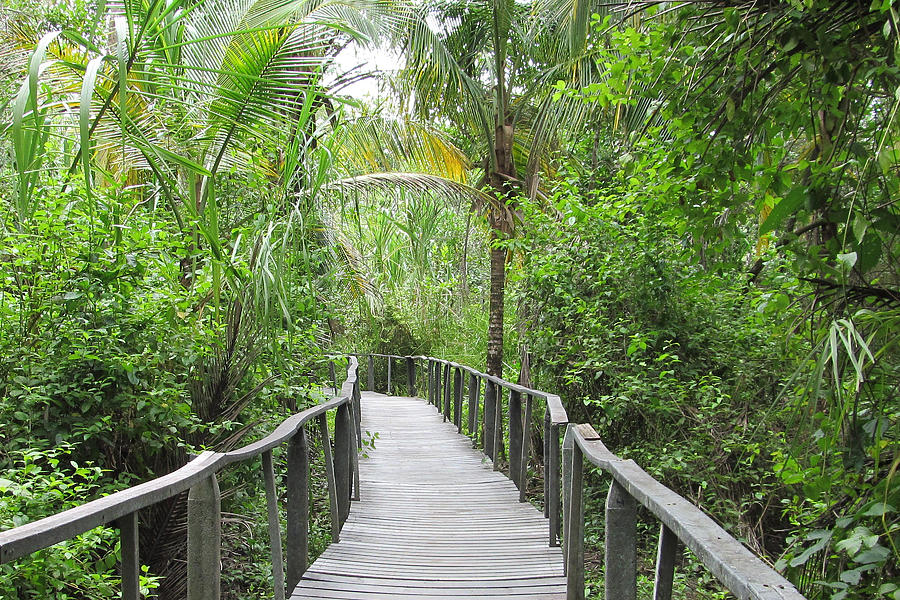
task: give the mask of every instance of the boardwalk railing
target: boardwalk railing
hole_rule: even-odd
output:
[[[805,600],[795,587],[736,540],[697,507],[653,478],[631,460],[622,460],[607,449],[591,425],[570,423],[559,396],[517,385],[457,363],[431,357],[376,354],[356,354],[365,358],[368,389],[375,392],[376,360],[383,361],[387,393],[399,391],[392,384],[395,365],[404,369],[408,396],[416,396],[419,379],[424,379],[427,400],[441,411],[445,419],[454,423],[460,433],[468,434],[493,461],[495,469],[500,469],[500,448],[508,448],[510,479],[518,486],[522,503],[526,500],[526,482],[534,401],[544,401],[544,477],[543,496],[544,514],[549,520],[549,545],[560,543],[560,510],[564,514],[562,536],[569,600],[581,600],[585,597],[584,540],[584,459],[612,476],[605,509],[605,598],[612,600],[635,600],[637,595],[637,506],[643,506],[661,522],[657,551],[654,600],[670,600],[679,543],[685,545],[740,600]],[[564,427],[562,479],[560,483],[560,451],[559,428]],[[419,373],[417,365],[423,365],[424,374]]]
[[[187,545],[187,600],[217,600],[220,596],[220,496],[216,474],[227,465],[260,456],[266,493],[275,599],[284,600],[286,591],[294,589],[308,565],[309,501],[309,451],[306,424],[315,421],[323,450],[330,504],[332,539],[338,542],[341,526],[349,514],[351,495],[358,499],[359,489],[358,463],[360,399],[356,358],[350,358],[345,381],[332,399],[287,418],[271,434],[245,447],[224,453],[207,451],[200,454],[183,467],[169,474],[43,519],[0,533],[0,564],[10,562],[99,526],[112,524],[120,530],[121,546],[122,597],[126,600],[138,600],[140,596],[139,576],[138,511],[188,490]],[[287,474],[286,481],[287,515],[286,581],[272,450],[287,443]],[[333,452],[328,427],[328,411],[335,411]]]

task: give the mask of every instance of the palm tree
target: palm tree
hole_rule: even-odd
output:
[[[534,198],[540,194],[541,175],[548,173],[547,153],[560,138],[560,129],[578,130],[589,108],[585,103],[565,98],[553,98],[551,83],[561,79],[584,86],[598,73],[585,51],[591,4],[554,1],[518,2],[511,0],[480,0],[473,2],[433,2],[420,9],[409,8],[396,14],[389,24],[389,32],[402,48],[406,64],[397,81],[403,105],[412,105],[413,114],[422,122],[435,121],[451,124],[471,150],[471,162],[479,166],[479,176],[467,184],[429,174],[426,180],[414,173],[369,175],[342,182],[357,186],[372,182],[434,189],[437,193],[466,194],[475,209],[485,212],[491,233],[488,347],[486,361],[487,373],[502,375],[505,283],[508,253],[505,243],[514,233],[518,216],[517,205],[522,195]]]

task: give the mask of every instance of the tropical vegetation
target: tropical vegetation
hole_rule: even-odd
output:
[[[0,276],[0,529],[10,528],[172,470],[201,448],[231,448],[261,434],[289,413],[320,400],[328,378],[325,354],[369,351],[442,356],[560,394],[573,420],[592,423],[607,444],[704,509],[813,599],[900,598],[900,347],[900,232],[898,6],[891,0],[708,0],[689,2],[572,2],[565,0],[124,0],[119,2],[10,0],[0,8]],[[0,569],[0,598],[112,598],[117,592],[117,535],[101,528]],[[223,561],[254,568],[226,569],[230,598],[267,598],[271,591],[257,478],[240,466],[223,477],[226,514]],[[142,594],[175,599],[184,593],[183,498],[142,513]],[[378,98],[354,96],[354,83],[374,74],[345,65],[349,45],[399,57]],[[725,597],[696,559],[683,557],[676,590],[682,598]],[[588,495],[588,547],[602,554],[602,492]],[[314,551],[328,543],[325,491],[314,484]],[[603,587],[599,570],[587,578],[590,596]]]

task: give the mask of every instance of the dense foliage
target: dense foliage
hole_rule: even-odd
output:
[[[491,368],[562,395],[573,421],[593,423],[613,452],[629,457],[708,512],[813,598],[900,598],[900,445],[900,293],[898,277],[898,23],[895,3],[806,0],[604,3],[481,1],[423,3],[200,0],[53,3],[13,0],[0,8],[0,202],[0,528],[10,528],[178,467],[199,448],[230,448],[258,435],[292,411],[320,400],[327,353],[344,350],[436,355]],[[2,598],[111,598],[116,592],[117,535],[100,528],[0,570]],[[224,473],[226,586],[233,599],[270,596],[264,509],[254,465],[241,465]],[[145,595],[178,598],[184,585],[182,501],[141,514]],[[395,45],[405,64],[390,87],[396,95],[370,103],[340,95],[349,80],[334,57],[349,43]],[[722,596],[694,559],[686,557],[677,584],[682,597]],[[601,552],[602,485],[595,473],[588,508],[592,553]],[[313,483],[314,550],[328,543],[324,488]],[[587,585],[598,590],[602,574],[594,572]]]

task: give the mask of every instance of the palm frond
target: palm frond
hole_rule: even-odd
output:
[[[351,192],[360,194],[387,193],[401,189],[416,193],[458,199],[481,204],[487,204],[492,200],[491,196],[483,191],[468,185],[443,177],[422,173],[387,172],[362,175],[337,180],[322,188],[327,192]]]
[[[338,134],[338,148],[343,162],[350,174],[380,172],[423,172],[465,184],[470,164],[463,152],[452,143],[444,133],[424,123],[412,119],[384,117],[378,115],[361,117],[343,124]]]

